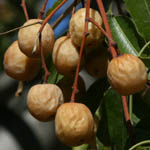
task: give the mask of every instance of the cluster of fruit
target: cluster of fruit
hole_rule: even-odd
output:
[[[29,91],[27,97],[27,105],[30,112],[35,118],[41,121],[49,121],[55,118],[56,133],[59,139],[65,144],[72,146],[80,145],[84,143],[91,143],[96,134],[96,125],[93,116],[88,107],[83,104],[75,102],[70,102],[63,103],[71,97],[71,86],[77,65],[80,59],[79,52],[84,32],[85,16],[86,8],[81,8],[71,18],[69,26],[69,36],[65,36],[61,37],[54,42],[54,34],[52,29],[49,24],[46,24],[42,32],[41,38],[43,52],[45,57],[52,53],[53,62],[57,70],[67,78],[65,82],[63,81],[57,85],[53,84],[42,84],[34,85]],[[82,58],[82,66],[84,66],[89,74],[96,78],[100,78],[106,75],[111,85],[116,91],[122,95],[126,95],[133,94],[143,89],[147,80],[147,74],[145,64],[138,58],[130,54],[126,54],[113,58],[109,63],[109,59],[107,49],[103,45],[104,34],[92,23],[88,23],[88,33],[85,43],[85,57]],[[20,29],[18,35],[18,41],[15,41],[7,50],[4,57],[4,68],[7,74],[17,80],[22,81],[30,81],[36,76],[40,68],[41,61],[40,57],[39,42],[35,43],[41,24],[40,25],[41,20],[37,19],[30,19],[23,25],[26,26],[37,22],[39,23]],[[102,26],[102,19],[98,11],[90,8],[89,17],[93,19],[100,26]],[[65,84],[69,82],[69,87]],[[37,44],[35,49],[34,50],[35,44]]]

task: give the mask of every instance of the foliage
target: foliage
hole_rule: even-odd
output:
[[[107,78],[102,78],[93,83],[87,91],[85,98],[82,102],[88,106],[91,110],[93,114],[97,116],[99,123],[96,142],[97,140],[98,150],[127,150],[131,148],[129,133],[126,122],[125,123],[124,113],[121,96],[109,86]],[[116,42],[121,54],[125,53],[129,53],[137,56],[142,59],[146,66],[148,71],[150,64],[150,48],[149,44],[150,38],[150,0],[125,0],[125,10],[124,14],[118,16],[118,15],[113,14],[112,10],[107,10],[112,12],[110,16],[108,12],[109,23],[113,37],[114,41]],[[131,120],[133,126],[134,132],[134,144],[150,139],[150,122],[149,124],[150,116],[150,95],[149,91],[143,96],[144,91],[141,92],[128,97],[128,102]],[[58,73],[52,61],[51,56],[47,57],[47,65],[51,73],[51,74],[48,80],[49,83],[57,83],[59,79],[64,77]],[[1,47],[0,56],[1,61],[0,64],[0,68],[2,71],[2,59],[4,52],[4,48],[8,47],[8,43],[11,43],[7,36],[0,39],[0,43]],[[147,146],[138,145],[136,150],[146,150],[150,149],[150,143],[143,143]],[[90,149],[88,145],[84,145],[80,146],[71,148],[74,150],[86,150]],[[47,11],[47,15],[63,1],[59,0],[54,3],[54,6]],[[7,30],[10,28],[5,28],[3,29]],[[7,41],[5,44],[4,40]]]

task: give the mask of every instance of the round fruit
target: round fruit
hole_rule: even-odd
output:
[[[147,79],[147,75],[146,68],[143,62],[137,57],[131,54],[123,54],[123,55],[116,57],[112,59],[108,66],[107,75],[110,83],[112,87],[122,95],[126,95],[133,94],[142,90],[144,87],[146,83]]]
[[[34,24],[35,25],[33,25],[20,29],[18,34],[18,38],[19,46],[22,52],[28,56],[29,57],[40,57],[40,53],[39,46],[38,44],[37,47],[34,53],[32,52],[35,44],[35,42],[38,37],[38,33],[41,26],[41,23],[36,24],[33,23],[40,22],[43,20],[37,19],[31,19],[26,22],[25,22],[23,26],[30,25],[30,24]],[[44,28],[42,32],[42,41],[41,39],[42,45],[42,49],[44,53],[44,56],[48,56],[48,55],[52,50],[54,42],[54,33],[50,25],[47,23]]]
[[[4,56],[4,60],[3,65],[4,63],[4,69],[9,76],[17,80],[24,81],[29,81],[33,79],[38,73],[40,69],[40,59],[30,58],[23,54],[20,50],[18,45],[18,41],[14,41],[6,51]]]
[[[38,84],[34,86],[29,90],[27,97],[27,105],[30,113],[37,119],[44,122],[49,121],[53,119],[54,119],[55,114],[58,108],[63,102],[64,101],[62,92],[59,87],[53,84]]]
[[[88,73],[92,76],[96,78],[101,78],[105,76],[106,76],[107,72],[108,62],[109,59],[107,50],[103,47],[99,47],[98,49],[94,49],[94,50],[88,53],[85,61],[85,68]]]
[[[72,87],[74,82],[74,78],[72,77],[64,77],[64,78],[57,83],[57,84],[61,89],[63,93],[64,97],[64,99],[67,103],[68,100],[69,102],[72,94],[72,89],[73,91]],[[83,79],[79,76],[78,85],[78,93],[76,95],[76,99],[79,100],[83,100],[81,99],[85,98],[86,91],[85,86]]]
[[[86,10],[85,8],[82,8],[78,10],[72,17],[70,21],[69,30],[71,39],[73,43],[77,46],[81,46],[82,39],[84,31],[85,20],[85,16]],[[85,46],[92,44],[94,45],[96,43],[102,40],[103,39],[103,35],[101,31],[92,23],[89,22],[88,25],[88,31],[89,35],[87,37],[85,44]],[[101,26],[102,26],[102,19],[98,11],[94,10],[95,9],[90,8],[89,17],[91,18]]]
[[[89,109],[84,104],[78,103],[65,103],[59,107],[56,114],[55,121],[56,134],[62,143],[63,143],[70,146],[77,146],[86,143],[90,143],[94,137],[94,120],[92,115]]]
[[[79,52],[76,46],[75,47],[71,41],[71,39],[66,37],[67,36],[64,36],[56,40],[56,42],[55,42],[52,54],[53,62],[56,67],[56,68],[58,71],[60,73],[64,75],[69,76],[74,75],[74,73],[75,73],[79,58]]]

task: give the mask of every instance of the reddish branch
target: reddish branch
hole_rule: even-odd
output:
[[[39,14],[38,19],[41,19],[44,14],[45,10],[48,0],[45,0],[44,4],[43,5]]]
[[[39,47],[41,55],[42,65],[43,68],[45,72],[44,79],[44,83],[47,83],[49,75],[50,75],[50,73],[47,68],[45,61],[43,52],[41,39],[42,37],[41,38],[42,35],[41,34],[44,27],[49,20],[55,13],[67,0],[63,0],[50,14],[46,17],[42,23],[42,24],[39,31]]]
[[[91,22],[96,26],[97,26],[97,28],[103,32],[103,33],[111,43],[111,45],[114,45],[115,43],[111,37],[110,37],[108,33],[107,35],[107,32],[96,22],[91,18],[87,18],[88,21]]]
[[[86,7],[85,23],[83,36],[81,45],[80,50],[79,60],[76,70],[76,72],[73,86],[73,90],[71,98],[71,102],[74,102],[75,100],[75,96],[78,90],[78,80],[80,68],[81,61],[84,48],[85,43],[88,33],[88,20],[86,18],[89,18],[89,14],[90,4],[90,0],[87,0]]]
[[[128,127],[129,133],[131,139],[131,143],[134,144],[133,127],[132,127],[129,114],[128,109],[127,101],[125,96],[122,96],[123,107],[125,116],[126,123]],[[110,38],[112,39],[112,34],[109,26],[107,17],[105,11],[102,0],[97,0],[97,3],[102,16],[106,31]],[[113,46],[110,40],[108,40],[109,44],[109,48],[113,57],[116,57],[117,56],[117,52],[115,48]]]
[[[40,28],[39,33],[41,33],[45,25],[55,13],[67,0],[63,0],[50,14],[45,18]]]
[[[127,100],[125,96],[122,96],[122,100],[124,111],[125,118],[127,126],[129,131],[129,135],[131,139],[131,144],[134,145],[135,144],[134,137],[134,133],[133,128],[131,123],[129,114],[128,109]]]
[[[49,75],[50,75],[50,73],[47,68],[45,61],[43,52],[42,48],[41,35],[40,33],[39,38],[39,48],[42,62],[42,66],[44,70],[45,74],[44,76],[44,80],[43,83],[47,83]]]
[[[22,0],[21,6],[22,6],[25,16],[26,20],[29,20],[29,18],[26,6],[25,0]]]
[[[102,16],[106,31],[110,38],[112,39],[112,34],[109,26],[108,21],[105,10],[103,4],[102,0],[97,0],[97,2],[101,15]],[[117,55],[117,53],[110,40],[108,40],[109,46],[109,48],[113,57],[116,57]]]

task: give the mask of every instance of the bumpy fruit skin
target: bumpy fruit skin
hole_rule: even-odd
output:
[[[71,41],[71,39],[66,37],[67,36],[64,36],[56,40],[56,42],[55,42],[52,54],[53,62],[56,67],[56,68],[58,71],[60,73],[67,76],[71,76],[75,73],[79,58],[79,52],[76,46],[75,47]]]
[[[62,143],[63,143],[70,146],[77,146],[86,143],[90,143],[94,136],[94,120],[92,115],[89,109],[84,104],[78,103],[65,103],[59,107],[56,114],[55,120],[55,124],[56,134]]]
[[[84,8],[82,8],[78,10],[72,17],[70,21],[69,28],[70,36],[72,41],[75,45],[80,47],[81,45],[83,34],[84,32],[85,18],[86,9]],[[101,31],[93,24],[89,22],[88,25],[88,29],[89,35],[87,37],[85,44],[85,46],[92,44],[94,45],[96,43],[102,40],[103,39],[103,35]],[[101,27],[102,23],[102,19],[99,13],[97,13],[99,12],[91,8],[90,9],[90,18],[94,18],[92,19],[99,24]]]
[[[37,40],[39,30],[41,26],[41,24],[39,23],[34,25],[33,25],[20,29],[18,34],[18,38],[19,46],[22,52],[28,56],[29,57],[40,57],[40,52],[38,44],[37,47],[36,52],[32,53],[35,42],[36,38]],[[44,54],[44,56],[48,56],[48,55],[52,50],[54,42],[54,33],[50,25],[47,23],[44,28],[42,32],[42,46]],[[31,19],[26,22],[25,22],[23,26],[31,24],[42,21],[43,20],[37,19]]]
[[[47,122],[45,121],[49,121],[53,119],[54,119],[55,114],[58,108],[64,101],[63,95],[62,92],[59,87],[53,84],[38,84],[34,86],[29,90],[27,97],[27,106],[29,111],[34,117],[40,121]]]
[[[94,50],[89,52],[87,55],[85,62],[85,68],[88,73],[89,74],[94,77],[97,78],[102,78],[106,76],[107,74],[107,70],[109,58],[108,53],[106,49],[107,48],[101,47],[99,47],[95,49]]]
[[[3,60],[4,68],[5,72],[11,77],[17,80],[24,81],[29,81],[33,79],[38,73],[40,69],[41,63],[40,59],[30,58],[23,54],[20,50],[18,45],[18,41],[14,41],[6,51],[4,55],[4,62]]]
[[[142,90],[144,87],[146,83],[147,79],[147,75],[146,68],[143,62],[137,57],[131,54],[124,54],[120,56],[112,59],[108,66],[107,75],[112,88],[116,89],[116,91],[122,95],[127,96],[125,95],[133,94]]]
[[[69,102],[72,94],[72,89],[73,91],[72,87],[74,82],[74,78],[72,77],[64,77],[64,78],[57,83],[57,84],[61,89],[63,93],[65,102]],[[78,81],[78,94],[77,92],[76,97],[77,101],[75,102],[78,102],[84,98],[85,98],[86,92],[85,84],[82,78],[79,76]]]

